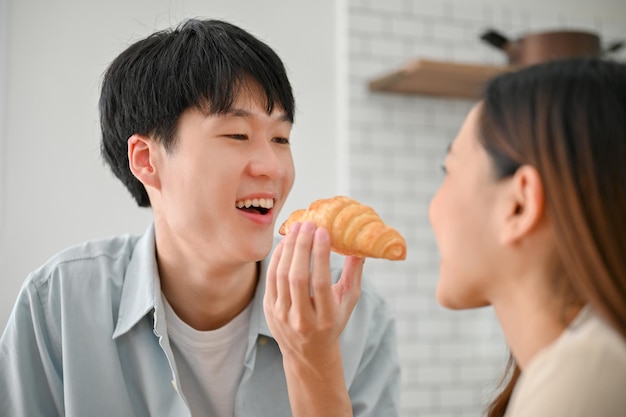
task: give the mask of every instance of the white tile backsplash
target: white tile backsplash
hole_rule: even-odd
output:
[[[494,28],[513,38],[531,30],[575,25],[600,30],[607,42],[626,38],[626,16],[620,21],[605,22],[589,13],[569,13],[556,7],[543,11],[530,9],[524,0],[511,0],[504,4],[486,0],[348,0],[349,56],[349,115],[351,195],[376,209],[386,222],[400,230],[408,241],[408,259],[402,262],[367,260],[366,272],[389,302],[392,313],[396,316],[399,342],[398,351],[402,366],[401,408],[403,417],[476,417],[484,415],[485,407],[493,397],[508,357],[508,351],[493,311],[489,308],[466,311],[449,311],[439,306],[434,296],[438,277],[438,254],[428,220],[428,205],[442,178],[440,168],[447,146],[454,138],[465,116],[473,104],[468,100],[370,92],[367,87],[368,80],[397,68],[415,58],[445,59],[470,63],[505,64],[505,54],[478,39],[485,29]],[[626,56],[626,48],[615,55],[618,59]]]
[[[390,23],[386,16],[381,15],[370,11],[359,10],[352,13],[351,12],[349,26],[353,34],[364,33],[370,35],[381,35],[387,32],[387,27]]]
[[[440,18],[444,17],[447,13],[447,9],[446,2],[442,0],[435,0],[413,1],[410,0],[406,2],[408,11],[416,16],[425,17],[423,16],[431,17]],[[382,0],[377,3],[384,3]]]
[[[402,14],[400,15],[389,17],[391,24],[391,29],[394,36],[411,40],[425,38],[431,35],[431,26],[423,20],[417,20],[414,16],[407,14]],[[427,19],[426,22],[430,22]]]
[[[433,28],[433,32],[432,35],[434,39],[438,41],[452,41],[458,44],[464,44],[468,42],[468,40],[465,34],[464,28],[466,24],[464,21],[457,21],[453,19],[442,19],[441,21],[437,21]]]

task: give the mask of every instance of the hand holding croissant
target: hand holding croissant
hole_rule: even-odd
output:
[[[346,196],[336,196],[331,198],[317,200],[310,204],[309,208],[294,211],[279,228],[279,233],[284,236],[293,222],[311,221],[319,227],[323,227],[329,232],[331,240],[331,250],[339,254],[360,257],[385,258],[391,260],[404,260],[406,256],[406,242],[402,235],[396,230],[386,225],[379,216],[372,208]]]

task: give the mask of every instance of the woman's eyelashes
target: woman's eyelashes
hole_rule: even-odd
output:
[[[444,177],[448,172],[447,165],[446,166],[447,158],[445,157],[438,159],[438,167],[441,173],[443,173]]]

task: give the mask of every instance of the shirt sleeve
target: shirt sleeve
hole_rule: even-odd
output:
[[[40,291],[31,281],[27,281],[21,290],[0,341],[0,415],[9,416],[49,417],[63,415],[62,374],[59,348],[55,349],[51,333],[47,325],[47,313],[42,306]]]
[[[623,356],[616,355],[606,346],[595,344],[566,349],[542,358],[519,382],[505,417],[620,417],[626,415],[626,364]]]
[[[399,404],[400,378],[400,369],[398,360],[395,321],[388,310],[387,305],[380,296],[369,293],[361,295],[370,299],[366,302],[371,303],[366,312],[357,310],[353,313],[368,321],[366,339],[359,364],[349,389],[349,393],[352,401],[354,417],[396,417],[400,415]],[[350,352],[343,355],[350,355],[358,352]]]

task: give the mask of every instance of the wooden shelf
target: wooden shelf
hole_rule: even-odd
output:
[[[370,81],[369,88],[373,91],[440,96],[458,98],[475,99],[479,97],[486,82],[494,76],[513,69],[512,67],[465,64],[422,59],[418,59],[408,63],[398,70]]]

